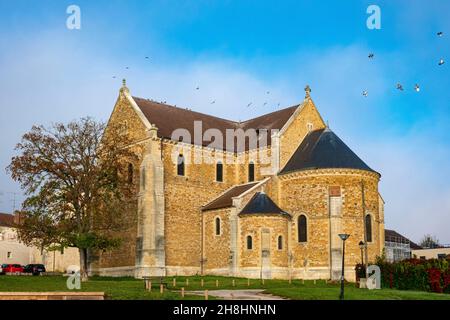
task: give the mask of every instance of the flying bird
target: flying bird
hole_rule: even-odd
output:
[[[372,53],[371,52],[368,56],[369,59],[373,59],[374,58],[374,54]]]
[[[211,102],[211,104],[215,104],[216,102],[216,100],[215,100]]]
[[[441,32],[437,32],[437,36],[442,37],[443,36],[443,32],[439,31]]]
[[[146,55],[145,59],[149,59],[148,55],[147,57]]]
[[[264,102],[263,106],[266,106],[267,104],[267,102]]]
[[[198,86],[197,85],[196,90],[199,90],[201,88]]]
[[[399,83],[397,83],[396,88],[401,91],[403,91],[404,90],[402,85]]]
[[[250,107],[253,103],[252,102],[248,104],[247,107]]]
[[[362,94],[365,98],[366,97],[368,96],[368,91],[366,90],[364,90]]]
[[[130,67],[126,67],[127,71],[129,68]]]
[[[266,94],[270,94],[270,91],[267,91]]]
[[[444,64],[445,63],[444,59],[441,58],[438,64],[440,66]]]
[[[418,92],[420,91],[420,86],[417,84],[415,84],[414,89],[417,93]]]
[[[114,79],[116,79],[116,76],[111,77]]]

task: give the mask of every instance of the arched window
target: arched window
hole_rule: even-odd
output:
[[[223,166],[222,162],[218,162],[216,165],[216,181],[219,182],[223,182]]]
[[[307,219],[305,215],[300,215],[298,218],[298,242],[307,242]]]
[[[247,248],[248,250],[252,250],[253,246],[252,236],[247,236]]]
[[[178,157],[177,166],[177,172],[178,176],[185,176],[185,159],[183,155],[181,153]]]
[[[250,162],[248,168],[248,178],[249,182],[253,182],[255,179],[255,166],[253,162]]]
[[[366,238],[367,242],[372,242],[372,223],[371,216],[369,213],[367,216],[366,214],[365,220]]]
[[[219,217],[218,216],[215,220],[215,231],[216,235],[221,235],[221,221]]]
[[[146,178],[146,174],[145,167],[142,167],[141,174],[141,185],[143,190],[145,190]]]
[[[278,250],[282,250],[283,248],[283,237],[280,235],[278,238]]]
[[[128,166],[128,183],[130,184],[134,183],[133,182],[134,169],[133,164],[129,163]]]

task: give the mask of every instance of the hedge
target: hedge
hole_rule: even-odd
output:
[[[409,259],[393,263],[389,263],[380,257],[375,263],[381,268],[381,284],[383,288],[392,288],[402,290],[413,290],[434,292],[441,293],[450,293],[450,259],[432,259],[428,260],[416,259]],[[357,275],[363,275],[365,270],[360,264],[356,266]]]

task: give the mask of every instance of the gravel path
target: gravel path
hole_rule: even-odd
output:
[[[230,300],[284,300],[284,298],[265,293],[264,294],[264,290],[257,290],[259,289],[252,290],[211,290],[207,293],[210,295],[221,299]],[[204,296],[204,291],[186,291],[186,294],[200,295]]]

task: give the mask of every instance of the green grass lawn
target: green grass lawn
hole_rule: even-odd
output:
[[[161,300],[181,300],[180,288],[184,287],[186,291],[194,290],[239,289],[262,289],[269,293],[290,299],[303,300],[338,300],[340,288],[338,284],[328,284],[324,281],[317,281],[315,285],[313,281],[293,280],[290,285],[288,281],[280,280],[266,280],[263,286],[260,280],[250,280],[250,287],[247,279],[210,276],[200,277],[176,277],[176,287],[173,286],[173,277],[169,277],[164,280],[167,285],[167,289],[163,295],[159,293],[159,279],[153,281],[153,292],[144,291],[144,281],[131,278],[119,278],[93,277],[87,282],[82,284],[82,291],[96,291],[105,292],[108,299]],[[354,284],[345,284],[345,300],[450,300],[450,295],[424,292],[385,289],[372,291],[356,288]],[[67,277],[55,276],[29,277],[10,276],[0,276],[0,291],[33,292],[69,291],[66,286]],[[186,295],[184,299],[189,300],[195,299],[202,300],[201,296]],[[204,282],[204,287],[201,286],[201,278]],[[216,280],[218,280],[219,287],[216,287]],[[233,288],[233,280],[235,280],[235,285]],[[186,280],[190,280],[187,286]]]

